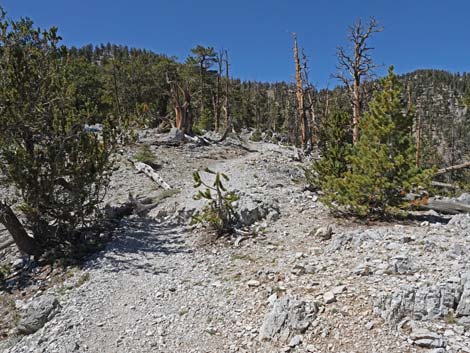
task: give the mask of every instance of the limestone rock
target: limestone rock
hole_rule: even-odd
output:
[[[460,299],[462,291],[462,287],[460,283],[450,282],[450,281],[434,285],[424,284],[416,286],[406,285],[401,287],[393,292],[380,295],[375,304],[376,310],[385,321],[398,322],[407,316],[416,320],[430,320],[444,317],[453,312]],[[466,313],[467,308],[462,308],[461,314]]]
[[[275,214],[279,214],[279,207],[275,201],[268,201],[259,199],[254,195],[246,194],[242,193],[238,202],[236,210],[240,224],[244,226],[248,226],[253,224],[256,222],[269,217],[271,221],[272,220],[276,219]]]
[[[294,335],[304,333],[310,324],[308,317],[307,319],[306,304],[304,301],[297,300],[286,296],[275,301],[270,312],[266,314],[262,325],[259,332],[259,336],[260,340],[271,340],[285,342]]]
[[[184,141],[185,140],[185,136],[183,132],[177,128],[173,127],[170,131],[167,136],[167,140],[171,142],[177,142],[179,143]]]
[[[59,302],[55,296],[51,295],[44,295],[35,299],[31,302],[27,304],[23,310],[20,320],[17,327],[18,332],[24,334],[29,334],[33,333],[43,327],[45,323],[52,319],[56,315],[60,308]]]
[[[329,304],[334,302],[336,301],[336,297],[334,293],[330,291],[329,291],[323,294],[324,303],[326,304]]]

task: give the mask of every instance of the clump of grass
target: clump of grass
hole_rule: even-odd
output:
[[[449,313],[444,317],[444,321],[448,324],[456,324],[457,322],[457,321],[454,314],[453,313]]]
[[[139,149],[139,151],[134,155],[134,159],[138,161],[149,165],[153,167],[157,165],[156,160],[156,158],[149,145],[147,144],[143,144]]]
[[[80,276],[80,277],[76,283],[75,287],[77,288],[81,286],[85,283],[90,279],[90,274],[87,272],[84,273],[84,274]]]
[[[2,283],[11,273],[12,272],[11,267],[10,265],[5,264],[0,266],[0,283]]]
[[[182,308],[179,312],[179,316],[183,316],[187,314],[189,311],[187,308]]]

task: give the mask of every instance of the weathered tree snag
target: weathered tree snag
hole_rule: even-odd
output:
[[[451,166],[444,168],[438,170],[435,174],[436,175],[438,175],[445,174],[445,173],[457,170],[468,168],[470,168],[470,162],[464,162],[464,163],[457,165]]]
[[[311,149],[318,142],[319,136],[319,122],[315,113],[315,103],[314,96],[315,90],[314,86],[310,83],[309,76],[308,59],[304,51],[302,49],[302,65],[303,75],[305,83],[306,88],[304,92],[308,99],[308,103],[306,104],[304,109],[306,117],[307,136],[310,141]]]
[[[466,204],[450,201],[441,200],[429,199],[427,203],[419,206],[420,208],[434,210],[441,213],[450,214],[466,213],[470,213],[470,206]]]
[[[343,82],[348,89],[353,113],[353,143],[357,142],[359,138],[359,121],[363,104],[363,95],[361,91],[362,79],[371,75],[376,66],[373,62],[369,52],[372,48],[367,46],[367,41],[373,33],[381,32],[383,28],[379,26],[376,20],[372,16],[366,28],[360,20],[349,27],[349,34],[348,38],[352,45],[352,53],[349,55],[343,47],[339,47],[337,53],[339,73],[335,77]]]
[[[215,94],[213,97],[214,124],[214,132],[218,132],[220,128],[220,123],[221,107],[220,103],[221,89],[221,82],[223,67],[223,62],[224,54],[221,50],[218,55],[216,60],[218,69],[217,73]]]
[[[0,202],[0,223],[2,223],[8,231],[12,237],[16,245],[21,252],[30,255],[34,255],[38,256],[42,253],[42,249],[38,242],[33,238],[29,236],[23,226],[14,213],[10,207],[2,202]]]
[[[461,189],[458,185],[457,185],[446,183],[434,181],[432,181],[431,184],[433,186],[445,188],[456,190]]]
[[[229,59],[228,52],[229,51],[225,50],[225,69],[226,73],[225,82],[225,97],[223,111],[224,109],[225,121],[225,129],[232,128],[232,124],[230,112],[229,95],[230,86],[229,67]]]
[[[302,73],[299,56],[298,49],[297,37],[296,33],[293,33],[294,47],[294,57],[296,76],[296,90],[297,104],[298,118],[300,130],[300,145],[305,149],[309,140],[307,116],[305,111],[304,100],[304,95]]]
[[[175,113],[175,127],[181,130],[186,134],[192,134],[192,127],[193,123],[191,101],[191,94],[188,88],[184,88],[176,82],[169,80],[167,75],[167,81],[170,86],[170,95],[172,99]]]
[[[131,160],[130,161],[134,166],[138,172],[142,172],[143,173],[154,181],[160,186],[164,189],[167,190],[171,189],[171,186],[167,183],[160,177],[158,173],[155,172],[153,168],[146,164],[142,162],[139,162]]]

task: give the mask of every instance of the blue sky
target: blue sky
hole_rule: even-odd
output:
[[[203,1],[177,0],[5,0],[1,2],[11,18],[27,16],[41,27],[57,26],[66,44],[79,46],[89,43],[97,44],[109,42],[147,49],[184,59],[195,45],[200,44],[217,48],[229,48],[233,75],[241,78],[265,81],[293,81],[292,42],[290,32],[297,32],[300,44],[309,57],[311,69],[311,80],[320,87],[333,86],[337,83],[331,76],[336,66],[335,50],[338,45],[346,45],[347,26],[357,19],[373,16],[385,27],[384,32],[377,34],[372,43],[375,48],[374,59],[385,66],[393,64],[399,73],[407,72],[420,68],[435,68],[457,72],[470,71],[470,1],[466,0],[374,0],[273,0]]]

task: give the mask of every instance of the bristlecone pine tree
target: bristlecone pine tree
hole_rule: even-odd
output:
[[[360,216],[392,214],[407,206],[404,198],[407,193],[420,187],[428,187],[432,174],[432,170],[419,170],[415,164],[415,145],[412,134],[413,118],[413,110],[406,111],[401,101],[401,87],[391,66],[387,75],[382,81],[382,89],[377,91],[369,105],[369,110],[360,121],[360,137],[348,158],[349,170],[341,177],[329,176],[324,184],[325,200],[332,207],[338,207]]]
[[[111,166],[111,154],[115,145],[116,133],[111,121],[103,120],[103,132],[99,135],[86,131],[85,125],[89,120],[89,108],[98,102],[88,101],[84,104],[79,104],[70,70],[68,53],[65,47],[59,46],[60,39],[55,28],[45,32],[35,28],[30,20],[24,19],[16,22],[5,19],[5,14],[0,8],[0,169],[7,184],[14,187],[18,192],[19,208],[25,221],[21,224],[6,200],[0,201],[0,220],[8,230],[21,251],[28,254],[39,255],[48,250],[59,250],[63,255],[66,249],[80,241],[75,230],[79,227],[89,225],[96,215],[97,207],[103,196],[109,176],[107,172]],[[34,237],[27,235],[26,230],[30,231]]]
[[[347,158],[350,153],[352,145],[352,135],[350,127],[350,118],[347,113],[339,111],[333,111],[323,123],[319,133],[319,147],[322,158],[313,162],[311,166],[305,170],[308,183],[315,187],[323,188],[323,184],[331,177],[337,178],[341,178],[347,170]]]

